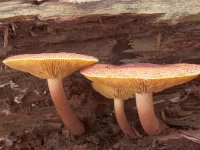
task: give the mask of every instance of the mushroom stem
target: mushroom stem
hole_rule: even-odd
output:
[[[116,98],[114,100],[114,106],[116,118],[119,125],[121,129],[124,133],[126,135],[130,136],[132,138],[136,138],[136,135],[133,130],[130,124],[127,119],[126,115],[124,111],[124,100]]]
[[[136,93],[136,104],[140,121],[144,130],[149,134],[152,135],[157,135],[164,129],[168,127],[162,122],[162,121],[158,119],[154,111],[153,100],[153,98],[152,93]]]
[[[70,105],[65,95],[62,82],[62,79],[58,79],[56,78],[54,79],[47,79],[48,83],[50,94],[56,109],[58,113],[65,125],[70,131],[73,135],[80,135],[84,133],[85,129],[83,123],[77,118]]]

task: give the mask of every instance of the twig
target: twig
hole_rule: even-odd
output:
[[[164,111],[161,111],[161,116],[162,120],[166,120],[166,115]]]
[[[16,32],[17,28],[16,24],[12,23],[11,22],[11,27],[15,35],[16,35]]]
[[[102,22],[102,19],[100,17],[99,20],[100,24],[104,24]]]
[[[4,47],[5,49],[8,45],[8,26],[6,24],[4,27]]]
[[[178,131],[180,132],[180,136],[184,138],[192,141],[196,143],[200,144],[200,139],[185,131],[182,130]]]
[[[142,136],[136,129],[133,124],[134,123],[131,123],[132,127],[132,128],[136,134],[139,138],[142,138]]]
[[[158,141],[156,140],[158,139],[153,139],[152,143],[149,148],[149,150],[154,150],[156,147]]]

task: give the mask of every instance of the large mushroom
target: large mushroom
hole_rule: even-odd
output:
[[[75,135],[79,135],[83,134],[85,130],[84,126],[81,121],[77,118],[70,105],[65,95],[62,83],[62,79],[70,75],[74,72],[82,68],[93,64],[99,61],[95,58],[91,56],[81,55],[82,54],[68,53],[43,53],[41,54],[30,54],[18,55],[10,57],[4,60],[3,63],[14,69],[15,69],[26,72],[43,79],[47,79],[49,89],[53,102],[58,113],[65,125],[70,131],[71,133]]]
[[[117,121],[121,129],[124,133],[126,135],[132,138],[136,138],[136,135],[132,127],[128,121],[128,120],[124,111],[124,100],[126,100],[134,97],[135,96],[133,92],[129,89],[116,88],[111,86],[107,86],[106,84],[102,84],[101,82],[92,82],[92,87],[98,92],[104,96],[109,99],[114,99],[114,108]]]
[[[98,82],[104,85],[114,87],[117,89],[128,89],[135,93],[136,93],[136,105],[141,123],[144,129],[148,134],[153,135],[157,135],[163,131],[167,127],[162,121],[158,119],[154,111],[152,92],[158,92],[176,85],[182,84],[191,80],[198,76],[200,73],[200,65],[190,64],[176,64],[160,65],[152,64],[140,63],[138,64],[129,64],[118,66],[109,65],[103,64],[97,64],[89,68],[84,69],[80,72],[86,76],[86,77],[94,82]]]

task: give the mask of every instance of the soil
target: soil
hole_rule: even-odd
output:
[[[125,107],[126,113],[130,121],[141,136],[134,140],[127,137],[121,132],[117,123],[113,109],[113,101],[105,98],[93,90],[89,81],[77,72],[63,80],[66,95],[78,117],[82,120],[86,128],[85,134],[79,137],[75,137],[69,133],[59,118],[55,110],[50,97],[46,81],[35,77],[29,74],[21,72],[9,68],[0,63],[0,70],[0,149],[5,150],[39,150],[37,149],[46,150],[77,150],[96,149],[123,150],[127,149],[136,150],[192,150],[200,150],[200,143],[200,77],[188,83],[171,88],[161,92],[154,94],[155,110],[160,119],[164,121],[170,128],[165,134],[158,136],[149,136],[143,130],[139,121],[134,99],[126,100]],[[123,34],[125,30],[115,17],[106,17],[102,19],[106,26],[96,26],[97,21],[92,16],[89,21],[83,18],[81,23],[75,21],[71,23],[61,23],[57,25],[52,23],[50,27],[48,23],[45,23],[37,21],[33,23],[32,21],[12,24],[7,25],[9,26],[8,44],[5,48],[1,45],[0,53],[1,61],[8,56],[24,53],[57,52],[62,51],[71,52],[75,49],[79,52],[96,56],[103,62],[117,64],[122,58],[134,58],[140,54],[123,55],[119,49],[125,50],[129,48],[127,40],[127,34]],[[198,56],[198,40],[192,40],[192,36],[189,41],[185,43],[187,35],[183,36],[181,45],[176,45],[175,40],[171,39],[172,43],[167,43],[167,38],[162,39],[160,46],[163,48],[165,44],[172,49],[178,49],[178,51],[171,53],[165,51],[162,53],[156,53],[157,58],[148,56],[141,60],[142,62],[163,63],[173,63],[180,62],[181,58],[184,62],[195,63],[199,63],[199,57],[192,57],[188,59],[187,54],[194,56]],[[183,30],[187,24],[179,24],[180,27],[176,26],[171,27],[161,24],[161,28],[153,26],[158,29],[152,28],[151,24],[146,23],[144,33],[150,29],[165,32],[162,28],[168,28],[168,32],[165,35],[173,34],[173,30],[177,29],[177,34]],[[86,33],[90,24],[97,33]],[[127,28],[133,29],[128,24],[133,22],[134,18],[129,20],[126,15],[127,24]],[[141,19],[137,16],[134,24],[142,24]],[[3,44],[4,28],[1,28],[1,42]],[[116,23],[116,26],[109,24],[108,20]],[[184,43],[184,52],[179,50]],[[69,29],[73,23],[73,29],[64,30],[68,27]],[[189,51],[192,44],[194,47],[193,51]],[[114,53],[108,53],[112,47]],[[16,26],[16,32],[12,27]],[[119,16],[123,21],[123,16]],[[98,47],[102,50],[97,51]],[[66,48],[72,50],[67,51]],[[105,32],[101,33],[102,29]],[[194,135],[194,138],[189,137]],[[74,28],[79,31],[76,32]],[[177,46],[172,47],[173,44]],[[61,34],[63,32],[65,36]]]

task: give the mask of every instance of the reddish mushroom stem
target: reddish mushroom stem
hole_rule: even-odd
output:
[[[65,95],[62,82],[62,79],[47,79],[48,83],[50,94],[56,109],[58,113],[65,125],[70,131],[73,135],[80,135],[84,133],[85,129],[83,123],[77,118],[70,105]]]
[[[136,93],[136,104],[140,121],[144,130],[149,134],[152,135],[158,135],[162,130],[167,128],[167,127],[162,121],[158,119],[154,111],[153,100],[152,93],[139,93],[141,94]]]
[[[135,138],[136,136],[130,124],[127,119],[126,115],[124,111],[124,100],[123,100],[116,98],[114,100],[114,106],[116,118],[119,125],[121,129],[124,133],[126,135],[130,136],[131,138]]]

